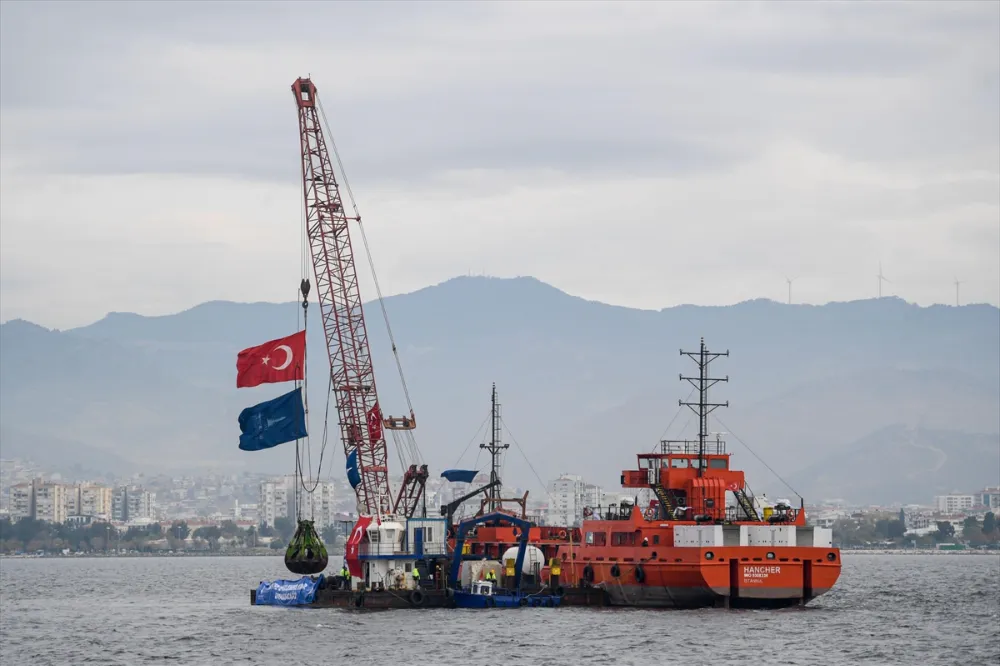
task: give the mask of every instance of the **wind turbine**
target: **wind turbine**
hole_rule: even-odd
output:
[[[955,302],[956,307],[960,307],[960,285],[963,281],[958,280],[957,276],[955,276],[954,284],[956,291],[956,304]]]
[[[882,270],[881,262],[879,262],[878,285],[878,298],[881,299],[882,297],[882,283],[885,282],[891,283],[891,281],[883,275]]]
[[[792,284],[796,278],[788,278],[786,275],[786,281],[788,285],[788,304],[790,305],[792,302]]]

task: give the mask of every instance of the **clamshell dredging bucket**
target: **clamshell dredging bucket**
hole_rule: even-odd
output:
[[[313,520],[300,520],[296,531],[285,553],[285,560],[286,568],[293,573],[301,575],[314,575],[324,571],[328,563],[328,554],[325,546],[316,532]]]

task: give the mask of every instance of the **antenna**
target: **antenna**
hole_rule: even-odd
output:
[[[956,301],[955,302],[956,307],[960,307],[960,285],[964,282],[958,280],[956,275],[954,280]]]
[[[790,305],[792,302],[792,284],[796,278],[789,278],[786,276],[786,280],[788,287],[788,304]]]
[[[711,378],[707,376],[708,366],[712,361],[721,356],[728,356],[730,352],[717,353],[709,352],[704,343],[704,338],[701,338],[700,348],[699,352],[686,352],[680,349],[680,354],[693,358],[699,369],[699,377],[686,377],[681,374],[680,379],[689,381],[699,392],[699,399],[697,403],[679,401],[679,406],[687,406],[699,416],[699,457],[698,476],[702,477],[704,473],[706,440],[708,436],[708,415],[718,407],[728,407],[730,402],[720,403],[708,403],[708,388],[719,382],[728,382],[728,376],[724,378]]]
[[[882,297],[882,283],[885,282],[891,283],[891,280],[884,276],[882,272],[882,265],[879,261],[878,285],[878,298],[881,299]]]
[[[492,387],[491,400],[491,410],[492,432],[490,443],[481,443],[479,448],[488,450],[491,455],[492,460],[490,481],[494,484],[489,490],[489,502],[490,512],[495,511],[501,504],[500,496],[501,490],[499,483],[500,479],[498,471],[501,452],[509,448],[509,444],[501,444],[501,418],[500,407],[497,398],[495,382]]]

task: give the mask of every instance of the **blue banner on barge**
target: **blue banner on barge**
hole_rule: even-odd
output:
[[[317,592],[323,580],[323,575],[316,578],[305,576],[300,579],[292,581],[288,580],[276,580],[272,582],[262,581],[257,590],[254,601],[256,605],[295,606],[312,604],[315,600]]]

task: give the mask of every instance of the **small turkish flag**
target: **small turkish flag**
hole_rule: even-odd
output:
[[[305,348],[305,330],[286,337],[274,340],[240,351],[237,360],[237,387],[253,387],[265,383],[275,383],[303,379],[303,371]]]

